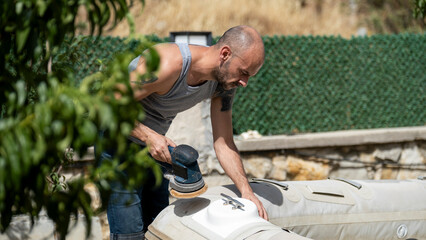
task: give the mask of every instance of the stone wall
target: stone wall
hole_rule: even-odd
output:
[[[352,146],[291,149],[266,151],[246,152],[240,152],[248,178],[264,178],[282,181],[320,180],[330,178],[341,178],[362,180],[399,179],[414,179],[420,176],[426,176],[426,141],[413,141],[397,143]],[[214,186],[232,183],[221,168],[217,160],[214,160],[209,166],[201,161],[200,166],[204,174],[205,180],[210,187]]]
[[[242,153],[242,157],[247,174],[252,177],[259,178],[267,178],[281,181],[288,180],[315,180],[338,177],[352,179],[405,179],[416,178],[422,175],[426,175],[426,141],[415,141],[411,142],[374,145],[350,146],[327,148],[329,147],[319,148],[293,149],[248,153]]]

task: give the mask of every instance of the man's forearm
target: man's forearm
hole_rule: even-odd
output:
[[[234,146],[229,147],[228,145],[224,144],[215,144],[215,149],[217,157],[221,165],[225,172],[231,179],[234,183],[242,195],[253,192],[249,184],[240,156],[236,147]]]
[[[226,173],[232,180],[240,192],[242,197],[247,199],[253,202],[257,206],[258,210],[259,216],[268,221],[268,215],[265,209],[259,199],[255,196],[253,191],[248,181],[246,174],[244,170],[243,164],[237,149],[233,141],[227,144],[225,142],[221,142],[218,140],[219,142],[215,142],[215,150],[220,163]]]
[[[154,131],[148,127],[143,124],[139,122],[136,122],[135,127],[132,131],[130,135],[146,143],[149,138],[149,135],[153,133]]]

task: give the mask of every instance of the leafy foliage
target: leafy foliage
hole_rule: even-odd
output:
[[[357,1],[351,1],[357,3],[358,7],[357,13],[362,19],[360,23],[368,29],[369,33],[382,34],[412,33],[423,33],[426,25],[425,19],[417,19],[412,15],[416,16],[416,12],[420,10],[421,2],[426,0],[359,0]]]
[[[74,38],[77,12],[79,8],[85,9],[93,33],[100,34],[110,18],[115,22],[130,18],[125,0],[91,1],[70,1],[66,0],[50,1],[4,0],[0,4],[1,19],[0,64],[1,107],[0,130],[0,229],[4,233],[14,214],[29,214],[33,221],[42,209],[46,210],[48,215],[56,224],[60,237],[64,240],[68,230],[71,215],[78,217],[78,212],[82,211],[86,218],[89,235],[91,218],[96,212],[90,207],[91,199],[83,187],[91,181],[98,187],[103,200],[108,199],[110,180],[119,180],[130,187],[140,184],[144,179],[144,170],[153,169],[157,177],[161,175],[160,169],[148,155],[138,147],[127,144],[127,137],[133,127],[134,121],[143,119],[143,112],[140,106],[133,98],[133,93],[129,83],[127,65],[137,55],[129,51],[116,56],[110,63],[101,63],[102,71],[87,77],[82,81],[75,78],[69,64],[78,61],[81,50],[81,37]],[[71,160],[69,149],[73,150],[75,154],[84,155],[88,147],[95,144],[97,155],[104,149],[113,147],[117,150],[116,159],[89,169],[87,176],[72,181],[65,184],[57,169]],[[151,51],[145,51],[152,59],[149,69],[156,70],[159,57],[147,42],[139,46],[135,52],[140,52],[147,47]],[[116,170],[125,170],[130,177],[125,181]],[[97,133],[108,130],[108,137],[102,137]],[[58,51],[64,45],[67,53]],[[120,163],[119,159],[127,158],[124,163]],[[98,212],[106,207],[104,200],[102,207]],[[117,88],[118,84],[125,87]]]
[[[426,16],[426,0],[413,0],[414,6],[414,8],[413,13],[415,17],[423,18],[423,20]]]

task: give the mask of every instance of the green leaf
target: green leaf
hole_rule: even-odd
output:
[[[89,121],[84,121],[84,122],[80,129],[80,134],[82,142],[88,144],[93,143],[97,135],[97,129],[93,122]]]
[[[35,106],[34,110],[36,119],[38,124],[41,124],[39,125],[38,125],[44,133],[44,134],[49,135],[51,130],[46,128],[50,128],[50,126],[52,119],[52,113],[50,108],[46,105],[43,105],[39,104]]]
[[[47,3],[45,1],[41,0],[37,0],[36,3],[38,15],[41,16],[39,17],[43,16],[47,8]]]
[[[71,143],[71,142],[73,138],[73,126],[69,124],[68,123],[67,133],[66,137],[61,140],[62,141],[57,142],[56,146],[58,151],[63,151],[72,144]]]
[[[22,81],[18,81],[16,84],[16,89],[18,96],[18,100],[17,105],[19,106],[23,106],[25,102],[26,96],[27,95],[25,83]]]
[[[149,47],[147,52],[145,52],[145,56],[147,69],[148,73],[151,73],[157,71],[159,67],[160,59],[158,52],[152,47]]]
[[[61,136],[64,132],[64,125],[62,121],[58,120],[54,120],[51,124],[51,127],[54,135],[57,136]]]
[[[43,102],[47,101],[47,88],[46,83],[42,82],[43,83],[40,83],[37,89],[38,91],[38,96],[41,102]]]
[[[23,9],[24,3],[22,2],[17,2],[15,8],[16,6],[15,11],[17,15],[20,15],[21,14]]]
[[[130,32],[131,37],[133,34],[134,36],[135,30],[135,24],[134,19],[131,13],[127,13],[126,16],[127,21],[129,26]]]
[[[100,127],[103,129],[107,128],[110,130],[114,129],[115,131],[115,123],[110,120],[114,118],[114,117],[110,107],[108,105],[104,104],[103,104],[99,106],[100,122]]]
[[[35,147],[32,149],[31,154],[33,160],[32,164],[35,165],[39,164],[41,159],[45,156],[47,146],[45,140],[42,136],[38,135],[35,143]]]
[[[30,31],[30,27],[28,26],[23,29],[21,29],[17,30],[16,42],[17,46],[17,51],[20,52],[21,52],[26,42]]]
[[[68,12],[66,13],[64,13],[63,17],[62,15],[62,20],[63,24],[69,24],[72,20],[73,22],[74,17],[73,14],[72,14]]]

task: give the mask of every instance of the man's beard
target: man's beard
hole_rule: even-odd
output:
[[[213,71],[213,76],[220,86],[224,89],[226,89],[226,81],[229,77],[228,69],[229,67],[229,62],[227,62],[223,64],[222,72],[220,69],[220,67],[215,68]]]

